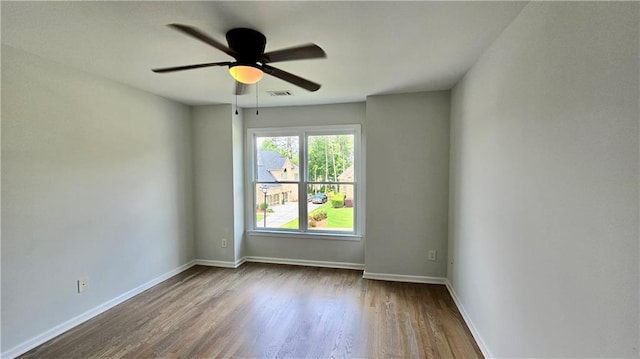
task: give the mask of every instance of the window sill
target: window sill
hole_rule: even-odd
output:
[[[285,238],[308,239],[334,240],[343,241],[361,241],[363,236],[360,234],[348,234],[331,232],[331,233],[302,232],[294,232],[270,230],[247,230],[246,233],[251,236],[258,237],[278,237]]]

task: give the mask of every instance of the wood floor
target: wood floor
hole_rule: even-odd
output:
[[[162,283],[26,353],[21,358],[250,358],[482,358],[481,353],[453,302],[445,286],[364,280],[360,271],[251,263],[247,263],[236,270],[196,266]]]

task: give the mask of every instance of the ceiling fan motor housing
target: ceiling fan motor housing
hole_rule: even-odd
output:
[[[226,33],[226,37],[229,47],[237,53],[237,62],[241,64],[254,64],[260,60],[260,56],[263,54],[266,44],[266,37],[258,31],[246,28],[235,28],[230,30]]]

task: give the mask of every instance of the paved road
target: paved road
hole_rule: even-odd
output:
[[[283,225],[298,217],[298,202],[290,202],[283,205],[279,205],[268,207],[273,210],[273,213],[267,212],[266,219],[266,228],[279,228]],[[318,204],[308,203],[308,212],[312,211],[322,205]],[[257,227],[263,228],[264,223],[264,219],[260,219],[262,220],[257,221]]]

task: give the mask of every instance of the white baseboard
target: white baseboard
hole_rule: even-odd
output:
[[[448,279],[445,279],[445,284],[453,300],[462,316],[464,320],[471,332],[482,353],[485,358],[494,358],[483,340],[474,324],[462,305],[451,284]]]
[[[183,265],[157,277],[129,291],[67,321],[60,324],[0,354],[0,357],[6,359],[12,359],[38,346],[71,329],[121,303],[170,278],[188,269],[194,265],[196,261],[192,261]]]
[[[293,259],[283,258],[262,257],[252,256],[247,256],[243,258],[246,262],[269,263],[276,264],[295,265],[316,267],[335,268],[343,269],[364,270],[364,264],[341,262],[318,261],[312,260]]]
[[[438,277],[423,276],[405,275],[390,274],[380,273],[373,273],[365,271],[363,275],[363,278],[367,279],[389,281],[406,282],[416,283],[437,284],[446,284],[446,278]]]
[[[213,260],[197,259],[195,261],[195,265],[211,266],[215,267],[230,268],[237,268],[242,265],[245,261],[245,257],[244,257],[234,262]]]

